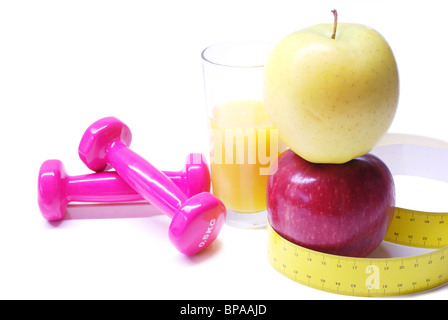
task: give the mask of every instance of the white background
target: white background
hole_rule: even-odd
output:
[[[132,148],[162,170],[180,169],[188,152],[202,152],[208,155],[208,137],[205,113],[200,52],[215,41],[252,39],[277,41],[289,33],[317,23],[332,22],[331,9],[337,8],[340,21],[366,24],[380,32],[393,48],[399,68],[401,91],[398,111],[390,131],[423,135],[448,141],[447,117],[448,49],[446,43],[448,6],[445,1],[390,1],[285,1],[198,0],[180,1],[41,1],[0,1],[0,119],[1,123],[0,230],[0,299],[340,299],[351,298],[315,290],[293,282],[275,271],[266,260],[266,229],[248,230],[225,226],[216,242],[205,253],[192,257],[184,257],[170,244],[167,233],[170,220],[147,205],[107,206],[97,209],[98,215],[104,214],[105,219],[80,219],[89,209],[70,209],[73,219],[50,225],[41,217],[37,204],[37,177],[40,165],[46,159],[55,158],[63,161],[70,176],[87,173],[77,154],[78,143],[87,125],[104,116],[115,116],[127,124],[133,132]],[[397,204],[406,206],[409,199],[424,208],[439,187],[410,188],[405,196],[397,183]],[[404,297],[404,299],[446,299],[448,290],[446,286],[433,291]],[[132,218],[115,218],[126,214]]]

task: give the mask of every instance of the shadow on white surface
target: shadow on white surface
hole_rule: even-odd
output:
[[[202,251],[192,256],[179,255],[179,259],[184,260],[181,262],[185,265],[186,264],[194,265],[202,263],[204,261],[209,259],[214,256],[222,249],[223,245],[221,238],[217,238],[214,242],[210,244],[211,245]]]
[[[61,221],[68,220],[95,219],[114,219],[137,218],[146,218],[164,214],[149,203],[141,201],[143,202],[123,203],[100,203],[78,204],[73,204],[68,206],[64,217]]]
[[[70,204],[67,208],[63,220],[49,222],[50,226],[55,228],[62,227],[64,221],[75,220],[93,220],[118,219],[154,218],[164,216],[164,214],[152,205],[144,201],[138,201],[140,202],[112,203],[78,203]],[[188,265],[194,265],[199,264],[215,255],[223,246],[222,240],[218,238],[206,249],[193,256],[188,256],[181,254],[178,255],[178,259],[183,260],[179,262]],[[167,216],[166,219],[150,219],[151,221],[144,219],[140,219],[139,225],[143,225],[148,228],[148,233],[152,234],[153,241],[158,238],[164,238],[168,232],[170,220]]]

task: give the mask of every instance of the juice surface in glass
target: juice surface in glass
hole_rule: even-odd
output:
[[[277,131],[272,125],[262,101],[252,100],[239,100],[226,103],[215,108],[210,122],[211,130],[211,173],[213,193],[224,202],[228,209],[241,213],[251,213],[266,210],[266,186],[270,165],[284,149],[279,142]]]

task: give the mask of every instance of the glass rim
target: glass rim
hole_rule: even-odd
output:
[[[264,68],[266,62],[260,63],[256,63],[244,65],[233,64],[227,63],[218,62],[206,57],[206,52],[213,48],[224,45],[262,45],[267,47],[268,45],[272,47],[274,44],[268,41],[258,40],[254,40],[242,41],[235,40],[233,41],[228,41],[218,42],[210,45],[203,49],[201,53],[201,57],[203,61],[215,66],[222,67],[232,68],[247,69]]]

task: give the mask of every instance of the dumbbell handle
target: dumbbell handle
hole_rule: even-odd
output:
[[[108,156],[109,162],[127,184],[131,187],[145,199],[157,208],[161,210],[167,215],[172,218],[187,200],[187,196],[164,174],[153,166],[150,163],[126,146],[120,141],[116,140],[108,149]]]
[[[107,203],[118,202],[130,202],[143,200],[145,199],[131,187],[114,171],[108,172],[101,172],[83,175],[73,176],[68,176],[66,179],[66,187],[67,201],[84,202],[103,202]],[[188,190],[184,190],[185,186],[181,172],[175,171],[164,171],[163,173],[181,189],[184,193]]]

